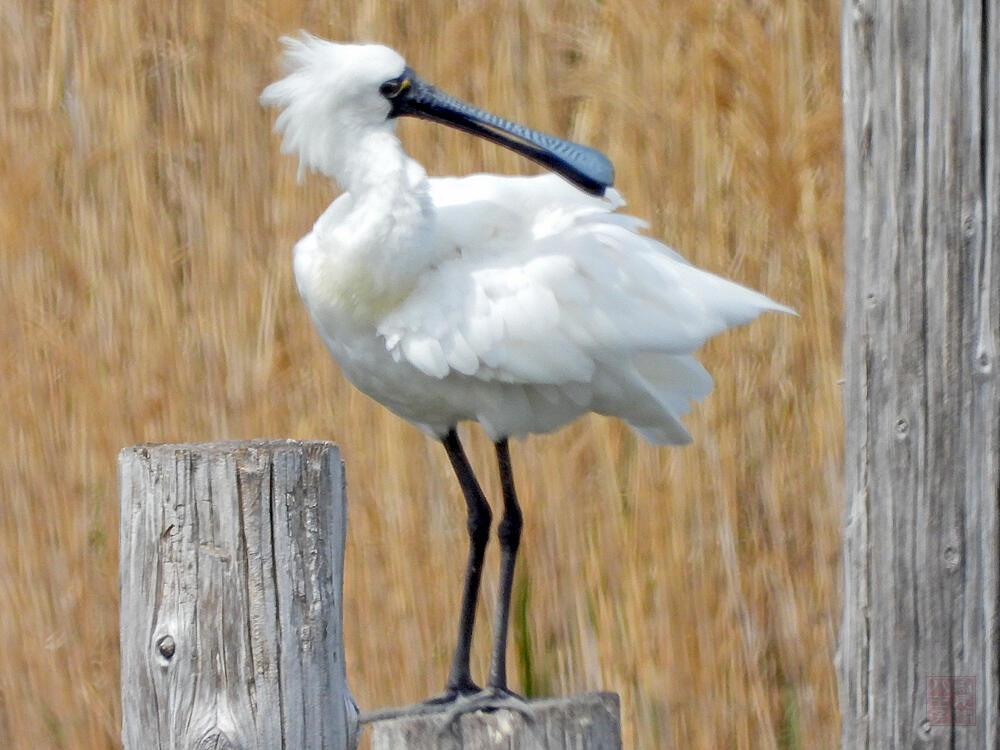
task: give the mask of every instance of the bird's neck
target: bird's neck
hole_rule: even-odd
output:
[[[406,179],[407,164],[410,160],[403,150],[402,145],[392,129],[387,128],[383,130],[366,131],[353,137],[341,135],[333,154],[334,158],[327,172],[345,191],[358,198],[391,189]]]
[[[349,195],[348,212],[335,217],[332,224],[324,227],[319,233],[329,240],[323,243],[328,254],[324,263],[335,277],[329,290],[338,300],[337,304],[350,308],[357,317],[374,321],[404,300],[413,289],[420,274],[437,260],[435,244],[432,240],[433,214],[426,177],[422,167],[406,155],[398,139],[390,132],[376,132],[354,143],[354,148],[334,177]]]
[[[428,190],[426,174],[421,166],[407,155],[393,132],[376,131],[359,140],[351,158],[346,160],[342,185],[350,195],[352,208],[346,224],[353,237],[357,252],[368,266],[389,278],[398,273],[405,273],[411,265],[421,269],[429,260],[422,255],[431,252],[429,237],[433,220],[433,212]]]

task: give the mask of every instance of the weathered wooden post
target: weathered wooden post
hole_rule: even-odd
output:
[[[844,748],[995,748],[1000,746],[1000,644],[998,626],[1000,595],[1000,381],[1000,7],[991,2],[947,2],[940,0],[845,0],[843,4],[843,69],[846,178],[846,336],[845,347],[846,480],[844,616],[838,657]]]
[[[324,442],[255,441],[251,442],[139,446],[122,450],[119,460],[121,513],[120,542],[123,738],[125,750],[153,748],[256,750],[354,750],[357,734],[357,710],[347,686],[344,665],[341,592],[347,508],[341,461],[336,445]]]
[[[532,714],[530,720],[515,711],[480,712],[463,715],[453,721],[447,712],[420,716],[404,717],[373,722],[372,750],[507,750],[512,747],[521,750],[622,750],[618,694],[604,692],[534,701],[530,703]]]

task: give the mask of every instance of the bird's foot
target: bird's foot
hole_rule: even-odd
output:
[[[491,686],[483,689],[474,694],[462,697],[451,706],[438,729],[439,737],[446,734],[458,735],[461,717],[480,712],[489,713],[504,710],[521,715],[530,731],[534,731],[535,720],[534,711],[528,702],[521,696],[505,688],[500,688]]]
[[[406,717],[443,713],[453,710],[454,706],[470,700],[484,691],[472,682],[458,686],[449,686],[440,694],[408,706],[385,708],[370,712],[362,713],[359,718],[361,723],[371,723],[384,720]]]
[[[404,717],[422,716],[436,714],[445,714],[440,732],[449,731],[463,715],[482,711],[488,713],[500,710],[508,710],[522,715],[529,724],[534,722],[534,713],[529,703],[521,696],[505,688],[489,687],[481,689],[474,685],[457,688],[449,688],[440,694],[418,703],[407,706],[386,708],[360,714],[359,720],[362,724]]]
[[[456,700],[450,707],[445,721],[450,724],[463,715],[481,711],[489,713],[499,710],[506,710],[516,712],[522,715],[529,723],[534,721],[533,710],[527,701],[521,696],[508,689],[490,686]]]
[[[533,735],[538,731],[535,721],[534,709],[524,698],[505,688],[489,687],[482,689],[470,686],[474,689],[447,689],[444,693],[419,703],[403,707],[382,709],[361,715],[360,720],[362,724],[407,717],[426,717],[436,725],[439,742],[449,735],[460,743],[462,717],[480,712],[487,713],[504,710],[519,714],[523,720],[522,727]]]

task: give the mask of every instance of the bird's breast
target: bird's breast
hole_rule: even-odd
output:
[[[334,334],[345,328],[356,334],[367,333],[374,337],[378,322],[403,302],[413,292],[415,280],[392,278],[379,273],[377,267],[355,253],[338,252],[338,248],[330,246],[336,240],[327,240],[321,252],[317,246],[316,239],[311,235],[296,245],[294,257],[294,271],[297,287],[316,324],[322,331]]]

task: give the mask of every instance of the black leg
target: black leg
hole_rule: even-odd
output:
[[[453,428],[442,440],[463,492],[468,510],[467,526],[470,539],[469,554],[465,576],[457,643],[447,681],[446,694],[466,694],[479,690],[472,680],[470,670],[470,653],[478,595],[485,551],[487,545],[492,515],[488,504],[469,463],[455,430]]]
[[[504,502],[504,515],[498,526],[498,537],[501,551],[500,572],[497,609],[494,627],[492,656],[488,686],[507,692],[506,653],[511,596],[516,558],[523,524],[521,510],[517,500],[507,439],[503,439],[495,443]]]
[[[469,464],[456,433],[453,429],[442,440],[457,476],[467,503],[470,548],[464,587],[457,643],[444,694],[410,707],[386,709],[362,715],[361,722],[366,723],[403,716],[424,715],[447,710],[443,728],[452,728],[462,715],[482,710],[489,711],[501,709],[518,712],[530,723],[534,723],[534,712],[530,705],[507,689],[506,670],[506,646],[514,568],[522,525],[522,516],[516,497],[507,440],[497,441],[496,448],[504,501],[504,515],[498,527],[498,535],[501,547],[501,567],[492,656],[488,687],[482,691],[472,682],[470,671],[470,652],[476,606],[484,557],[492,516],[489,506]]]

